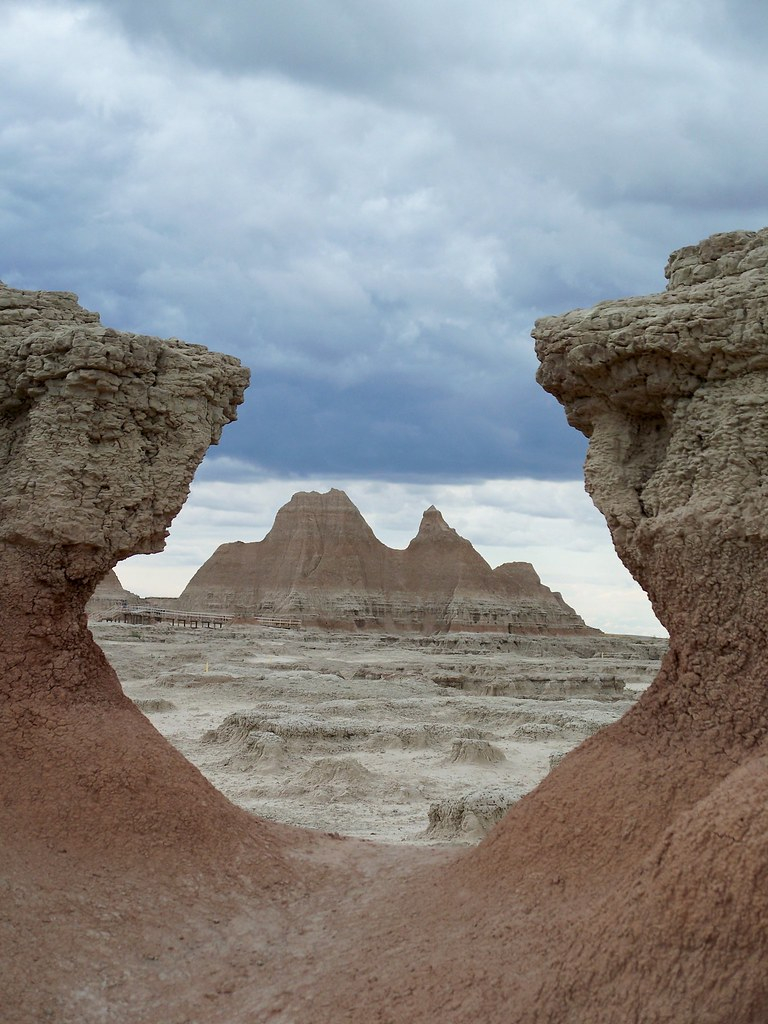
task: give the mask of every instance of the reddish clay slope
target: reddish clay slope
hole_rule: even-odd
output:
[[[139,962],[144,924],[124,931],[119,923],[143,907],[149,917],[161,907],[165,890],[194,891],[205,876],[249,872],[265,883],[291,878],[269,826],[255,832],[251,818],[231,805],[156,732],[121,690],[118,680],[86,628],[85,604],[100,579],[120,557],[162,547],[167,525],[184,501],[195,466],[241,400],[248,375],[235,360],[195,347],[107,330],[68,293],[20,292],[0,285],[0,437],[2,441],[0,549],[0,864],[4,896],[0,935],[3,1019],[7,1021],[102,1019],[108,995],[100,986],[97,965],[110,947],[115,960],[122,944],[131,949],[127,959]]]
[[[117,679],[87,630],[83,607],[99,581],[117,560],[133,552],[161,549],[167,525],[183,503],[196,463],[233,414],[248,377],[236,361],[201,348],[110,331],[66,293],[23,292],[0,287],[1,432],[5,456],[0,469],[3,515],[0,537],[3,701],[0,710],[3,801],[0,805],[4,835],[55,842],[58,838],[127,855],[162,846],[180,856],[191,844],[222,843],[215,815],[236,821],[240,817],[153,729],[122,694]],[[89,824],[82,831],[75,826],[79,813]],[[130,778],[142,779],[142,785],[125,784]]]
[[[591,438],[586,467],[587,488],[605,515],[619,554],[651,597],[656,614],[671,632],[670,651],[656,682],[627,717],[576,751],[462,869],[463,879],[494,877],[521,860],[521,828],[531,867],[558,874],[566,908],[592,887],[588,875],[597,873],[603,882],[571,933],[563,932],[558,969],[538,1004],[542,1019],[574,1020],[755,1021],[768,1019],[768,989],[764,969],[768,938],[764,923],[768,907],[768,827],[766,757],[768,691],[764,658],[768,596],[765,513],[759,480],[768,467],[768,342],[763,328],[768,300],[768,231],[723,234],[674,254],[666,271],[671,283],[663,295],[618,301],[536,324],[541,383],[561,400],[571,421]]]

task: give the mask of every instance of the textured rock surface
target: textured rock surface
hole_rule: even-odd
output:
[[[154,729],[126,696],[87,628],[84,607],[96,585],[117,560],[133,552],[161,549],[167,526],[184,501],[194,468],[241,401],[248,374],[236,360],[177,342],[121,333],[105,328],[68,293],[23,292],[0,286],[0,622],[0,836],[4,884],[9,895],[3,925],[15,934],[0,936],[0,946],[20,954],[2,973],[10,992],[31,994],[37,956],[30,954],[52,916],[51,886],[77,904],[73,888],[93,881],[99,865],[132,888],[126,872],[150,858],[159,880],[167,867],[181,874],[241,849],[251,824],[246,815],[233,808]],[[60,1016],[11,1002],[6,1008],[9,1020]],[[51,950],[48,971],[64,953]],[[81,954],[87,958],[90,939],[83,934]]]
[[[672,254],[667,267],[668,291],[659,295],[617,301],[539,321],[536,330],[541,361],[540,383],[564,402],[569,422],[590,437],[586,474],[588,490],[607,520],[620,555],[648,592],[670,629],[679,624],[692,634],[690,614],[705,596],[699,593],[693,609],[680,599],[677,573],[670,570],[670,547],[683,552],[687,563],[697,536],[710,548],[708,533],[728,543],[766,537],[763,482],[766,427],[765,375],[768,370],[765,319],[768,290],[765,265],[768,234],[764,231],[721,234]]]
[[[246,380],[245,372],[232,357],[214,356],[200,346],[117,332],[101,325],[98,316],[81,309],[72,294],[17,291],[3,287],[0,291],[0,482],[0,539],[19,545],[59,545],[73,567],[73,577],[90,580],[95,572],[102,575],[124,556],[162,549],[168,525],[186,499],[190,479],[208,444],[217,442],[223,425],[234,417]]]
[[[333,489],[327,493],[300,492],[279,510],[272,529],[262,542],[223,544],[192,579],[179,600],[181,607],[229,612],[242,616],[286,616],[302,620],[305,625],[397,631],[497,631],[534,634],[583,634],[592,632],[560,596],[543,585],[529,563],[508,563],[493,570],[471,545],[447,524],[434,506],[424,513],[418,533],[405,550],[393,550],[379,541],[345,492]]]
[[[97,315],[81,309],[70,293],[25,292],[0,286],[0,566],[5,586],[0,601],[6,621],[18,621],[21,634],[7,633],[4,654],[14,643],[48,634],[66,639],[68,647],[90,645],[82,616],[84,603],[116,561],[133,553],[161,550],[170,522],[185,500],[193,473],[209,444],[217,442],[223,425],[234,417],[248,374],[232,357],[214,355],[200,346],[117,332],[101,325]],[[20,684],[4,680],[11,693]]]
[[[656,712],[679,726],[693,717],[706,719],[714,747],[734,745],[739,754],[762,738],[766,730],[764,686],[753,681],[757,651],[765,636],[763,608],[768,604],[764,570],[766,478],[768,471],[768,346],[765,324],[768,307],[768,231],[724,233],[673,254],[667,266],[669,289],[661,295],[610,303],[537,323],[541,383],[564,403],[570,422],[591,437],[585,472],[588,490],[608,521],[617,551],[650,596],[656,613],[673,637],[666,684],[655,687]]]
[[[446,841],[459,838],[470,840],[483,837],[499,822],[519,798],[519,794],[512,791],[497,788],[474,791],[463,796],[444,800],[432,803],[429,808],[426,835],[433,839]]]
[[[569,420],[591,438],[585,472],[589,491],[608,522],[619,555],[648,592],[658,617],[670,632],[670,649],[655,683],[623,721],[575,752],[552,777],[554,791],[578,770],[587,782],[601,757],[604,770],[621,750],[624,761],[591,809],[592,831],[606,855],[617,827],[627,829],[636,866],[631,890],[607,892],[561,977],[578,1019],[626,1019],[629,1006],[646,1019],[751,1021],[766,1018],[767,995],[762,967],[768,944],[761,922],[768,908],[765,884],[768,698],[764,660],[768,598],[765,513],[768,464],[768,231],[723,233],[674,253],[667,266],[668,290],[660,295],[617,301],[536,323],[541,383],[564,404]]]

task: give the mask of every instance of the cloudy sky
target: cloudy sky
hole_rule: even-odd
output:
[[[494,564],[514,558],[533,561],[543,578],[594,624],[613,630],[659,632],[645,598],[614,557],[606,529],[581,489],[584,441],[568,427],[558,405],[537,387],[530,329],[536,317],[614,297],[661,290],[667,253],[714,232],[767,225],[768,10],[752,0],[474,0],[86,0],[0,0],[0,279],[15,287],[72,290],[111,327],[191,340],[239,356],[253,371],[247,403],[204,464],[163,555],[131,559],[118,570],[124,583],[140,593],[175,593],[220,541],[261,539],[280,505],[296,490],[344,487],[384,542],[403,547],[416,531],[421,512],[431,503]]]

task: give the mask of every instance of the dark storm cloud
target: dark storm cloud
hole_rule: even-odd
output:
[[[423,478],[460,481],[502,476],[557,479],[569,478],[584,459],[585,441],[573,431],[563,431],[557,402],[530,386],[514,387],[500,380],[474,392],[448,388],[445,381],[414,380],[401,375],[383,374],[374,382],[367,380],[348,388],[310,383],[293,375],[256,374],[237,424],[231,427],[227,453],[258,465],[261,471],[273,477],[290,466],[292,474],[331,476],[339,472],[338,453],[343,450],[346,474],[400,480]]]
[[[59,3],[4,3],[0,56],[0,278],[17,287],[70,289],[112,326],[195,341],[239,355],[253,370],[253,384],[238,424],[225,432],[221,451],[279,475],[320,473],[388,478],[579,477],[583,447],[555,404],[534,385],[535,362],[528,333],[535,318],[607,298],[664,288],[663,265],[670,250],[717,231],[768,223],[764,183],[768,138],[760,129],[768,95],[768,73],[757,56],[768,27],[748,4],[594,1],[583,4],[387,0],[254,3],[250,0]]]

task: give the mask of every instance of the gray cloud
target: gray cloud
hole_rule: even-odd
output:
[[[277,475],[320,473],[398,479],[506,477],[577,478],[584,445],[533,382],[535,365],[528,333],[535,317],[620,295],[661,289],[667,252],[715,231],[768,223],[763,177],[768,140],[759,129],[768,96],[768,72],[756,57],[768,27],[749,4],[594,1],[587,4],[483,2],[251,2],[194,3],[166,0],[5,3],[0,51],[0,278],[18,287],[71,289],[115,327],[181,337],[236,353],[253,368],[254,383],[239,423],[225,433],[221,450]]]

